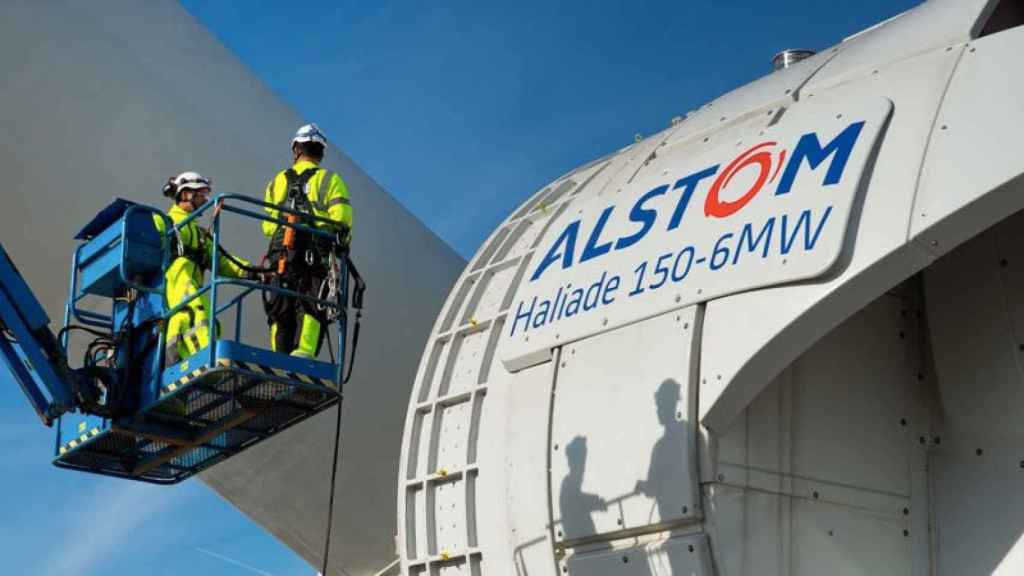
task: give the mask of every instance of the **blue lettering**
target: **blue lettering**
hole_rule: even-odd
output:
[[[577,289],[572,292],[571,297],[566,308],[565,315],[566,318],[571,317],[577,313],[578,313],[580,306],[584,297],[584,291],[581,289]]]
[[[696,187],[700,181],[716,174],[720,165],[714,166],[687,176],[677,181],[673,187],[673,190],[683,188],[683,191],[677,204],[674,212],[666,230],[671,231],[679,226],[687,208]]]
[[[612,246],[611,241],[599,245],[596,243],[600,240],[600,236],[610,216],[614,209],[614,206],[610,206],[602,212],[589,237],[586,245],[578,262],[584,262],[602,255],[610,251]]]
[[[733,262],[734,266],[738,262],[740,255],[743,251],[745,242],[749,252],[753,253],[764,238],[764,245],[761,254],[762,259],[767,257],[770,245],[771,233],[773,229],[775,218],[771,217],[765,224],[758,234],[756,240],[753,236],[753,228],[751,223],[747,223],[743,228],[740,234],[736,251],[733,257]]]
[[[620,277],[616,275],[609,280],[602,298],[602,303],[605,305],[611,304],[615,300],[614,293],[620,286]]]
[[[531,277],[530,281],[532,282],[538,279],[549,266],[560,259],[562,260],[562,270],[572,266],[575,250],[575,246],[580,224],[579,219],[569,224],[552,246],[547,254]]]
[[[652,198],[663,195],[668,191],[670,185],[666,184],[653,189],[649,191],[639,198],[631,209],[629,217],[630,221],[642,224],[641,228],[636,232],[628,236],[620,238],[616,243],[615,248],[617,250],[627,248],[635,244],[647,234],[653,226],[657,217],[657,210],[644,208],[644,204]]]
[[[524,332],[528,330],[530,326],[530,320],[537,302],[537,297],[534,297],[528,310],[524,312],[523,309],[523,300],[518,305],[517,310],[510,334],[510,337],[515,335],[518,324],[521,319],[524,320],[524,326],[523,328]]]
[[[792,230],[792,234],[787,234],[788,224],[787,214],[782,216],[781,227],[781,248],[780,250],[782,255],[788,254],[792,248],[801,227],[803,228],[804,234],[804,249],[809,251],[813,249],[828,218],[833,206],[829,206],[825,211],[812,236],[810,232],[810,228],[811,210],[804,210],[800,215]]]
[[[548,318],[548,314],[551,308],[551,302],[548,300],[543,300],[540,305],[532,324],[533,328],[538,328],[547,323]]]
[[[800,167],[805,159],[813,170],[830,157],[834,155],[826,173],[823,185],[827,186],[836,184],[841,180],[847,161],[865,123],[862,121],[851,124],[824,147],[822,147],[816,133],[808,133],[801,137],[794,150],[793,154],[786,167],[775,194],[780,196],[790,192]]]

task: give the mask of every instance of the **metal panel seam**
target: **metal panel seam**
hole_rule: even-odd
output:
[[[797,85],[792,94],[792,99],[795,103],[800,100],[800,96],[803,89],[842,51],[842,44],[841,44],[831,49],[831,55],[819,66],[809,73],[804,80]]]
[[[546,471],[545,469],[548,512],[547,530],[549,539],[555,547],[552,558],[554,573],[559,573],[559,549],[554,534],[555,519],[554,518],[552,476],[552,462],[553,424],[555,401],[555,395],[557,387],[560,360],[564,345],[552,349],[551,390],[548,401],[547,440],[545,448],[546,458]]]
[[[920,163],[917,168],[917,172],[911,204],[911,211],[906,226],[906,232],[905,237],[907,242],[912,242],[911,235],[913,226],[914,216],[917,212],[917,205],[922,178],[924,173],[923,169],[927,162],[929,153],[933,140],[935,128],[944,106],[946,98],[963,58],[964,54],[970,43],[966,43],[961,47],[956,61],[944,85],[941,97],[935,110],[932,122],[927,135]],[[924,245],[925,250],[935,256],[940,256]]]

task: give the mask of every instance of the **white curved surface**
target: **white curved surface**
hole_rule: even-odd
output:
[[[1021,53],[1024,26],[974,40],[997,2],[935,0],[859,34],[792,69],[768,76],[705,105],[665,131],[564,176],[530,199],[491,236],[457,284],[427,345],[406,420],[398,497],[402,574],[554,575],[559,574],[818,575],[1014,573],[1021,555],[1009,541],[1024,534],[1018,512],[991,532],[999,541],[965,561],[935,547],[933,518],[962,523],[970,513],[939,512],[942,502],[968,507],[954,487],[960,481],[976,482],[971,491],[1010,481],[1009,461],[991,465],[998,478],[982,483],[963,449],[973,437],[963,432],[941,474],[935,469],[943,409],[957,412],[955,386],[967,386],[964,368],[981,362],[1003,335],[987,333],[975,357],[954,366],[930,357],[933,342],[947,350],[957,334],[929,335],[920,279],[912,277],[958,245],[1024,206],[1020,185],[1024,165],[1016,157],[1021,77],[1009,62]],[[518,300],[535,295],[529,283],[548,255],[553,257],[551,285],[590,285],[595,274],[576,260],[606,206],[632,206],[660,172],[684,164],[720,142],[733,142],[800,118],[802,109],[835,109],[874,98],[891,100],[891,114],[866,160],[836,264],[815,275],[720,297],[684,297],[646,309],[639,300],[584,327],[568,324],[513,343]],[[563,266],[558,240],[578,219],[581,223],[572,265]],[[630,228],[609,220],[591,250],[644,222],[639,216]],[[500,258],[518,231],[539,229],[543,233]],[[654,262],[667,246],[656,242],[636,246],[640,257]],[[949,529],[953,534],[988,534],[977,522]],[[701,500],[688,500],[693,472],[700,473]],[[991,386],[1002,395],[1015,381],[1005,373]],[[548,206],[543,201],[566,181],[572,189]],[[714,245],[718,230],[685,241]],[[685,337],[672,327],[686,319],[695,331]],[[949,307],[957,303],[947,290],[931,290]],[[924,207],[935,225],[919,225],[916,214]],[[967,426],[985,427],[983,416],[969,413]],[[697,441],[678,430],[699,429]],[[946,314],[944,326],[964,315]],[[488,297],[501,304],[478,308]],[[673,458],[658,456],[667,443]],[[663,494],[650,485],[674,486]]]
[[[166,201],[158,192],[165,178],[189,167],[213,177],[215,189],[261,196],[266,180],[290,160],[288,141],[295,128],[306,121],[285,105],[175,2],[97,2],[5,2],[0,27],[0,63],[6,78],[0,86],[0,146],[4,176],[4,210],[0,214],[4,244],[52,317],[61,319],[74,233],[115,196],[163,207]],[[367,306],[355,374],[346,391],[342,457],[332,553],[333,573],[366,574],[381,568],[394,559],[394,491],[402,414],[420,348],[439,304],[465,262],[382,189],[335,145],[328,150],[326,165],[344,174],[356,214],[354,256],[368,283]],[[329,411],[201,475],[203,480],[313,564],[318,564],[323,545],[335,413]],[[258,258],[266,245],[254,222],[226,218],[227,246],[245,257]],[[263,314],[253,310],[246,335],[265,345]],[[328,134],[343,146],[345,134]]]

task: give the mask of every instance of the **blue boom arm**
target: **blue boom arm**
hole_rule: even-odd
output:
[[[64,350],[50,328],[50,320],[0,243],[0,327],[3,332],[0,336],[0,363],[20,386],[44,424],[50,426],[57,417],[75,408],[74,392],[76,380],[79,376],[68,369]]]

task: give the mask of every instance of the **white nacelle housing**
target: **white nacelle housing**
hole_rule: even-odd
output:
[[[432,331],[414,386],[404,433],[398,496],[401,572],[408,575],[899,575],[1021,574],[1022,570],[1024,434],[1016,422],[1024,407],[1024,253],[1024,154],[1017,143],[1024,123],[1024,25],[1024,6],[1017,1],[934,0],[716,100],[664,131],[560,178],[535,195],[493,233],[463,273]]]

